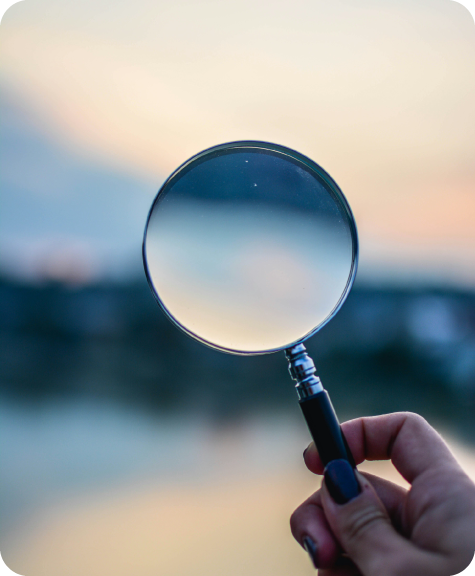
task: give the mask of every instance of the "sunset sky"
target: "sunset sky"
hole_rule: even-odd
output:
[[[338,0],[331,2],[302,0],[179,1],[26,0],[8,9],[0,29],[0,86],[2,93],[2,192],[6,209],[0,237],[4,251],[3,264],[14,261],[19,271],[31,256],[78,245],[95,262],[95,274],[117,250],[117,262],[125,261],[140,243],[147,208],[164,178],[191,155],[213,144],[240,139],[270,140],[299,150],[323,166],[339,184],[354,210],[361,241],[360,273],[368,279],[415,281],[421,279],[475,286],[475,26],[469,11],[451,0]],[[115,209],[109,232],[101,227],[111,203],[121,203]],[[129,182],[122,196],[115,197],[112,179]],[[78,181],[91,171],[109,174],[106,186],[103,178]],[[97,208],[101,215],[93,226],[87,218]]]
[[[360,243],[358,282],[368,284],[348,302],[348,314],[308,347],[340,418],[398,410],[417,410],[441,432],[472,479],[475,475],[473,440],[474,359],[473,304],[475,281],[475,23],[468,10],[454,0],[21,0],[7,11],[0,24],[0,285],[5,313],[2,331],[4,373],[0,380],[2,558],[20,574],[31,576],[161,575],[298,576],[315,573],[302,549],[291,539],[288,516],[319,484],[305,468],[301,453],[310,440],[298,407],[284,404],[292,386],[283,358],[234,358],[179,340],[180,334],[162,320],[147,287],[142,262],[142,242],[147,215],[157,191],[172,171],[200,150],[232,140],[265,140],[292,148],[319,163],[341,187],[355,215]],[[293,217],[285,204],[269,213],[233,207],[227,221],[211,201],[198,219],[193,197],[187,214],[179,207],[162,211],[147,246],[150,275],[170,313],[189,330],[228,350],[261,351],[299,339],[328,317],[347,285],[354,236],[340,231],[343,212],[336,211],[335,235],[346,241],[328,248],[328,216],[317,231],[306,207]],[[407,485],[388,463],[370,462],[361,469]],[[93,284],[105,279],[135,281],[125,285]],[[275,199],[278,177],[268,186]],[[403,296],[391,288],[410,287]],[[32,286],[6,281],[19,278]]]

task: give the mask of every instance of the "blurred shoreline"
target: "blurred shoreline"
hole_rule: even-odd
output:
[[[184,335],[171,324],[155,303],[144,280],[76,286],[58,282],[35,284],[22,283],[3,277],[0,281],[0,327],[2,375],[0,379],[0,396],[21,403],[40,403],[70,398],[108,399],[149,411],[198,412],[219,423],[231,421],[256,410],[293,407],[295,398],[283,353],[254,357],[233,356],[212,350]],[[469,441],[475,441],[475,426],[468,414],[475,405],[475,292],[445,288],[402,288],[376,287],[357,282],[343,308],[333,320],[306,343],[323,383],[329,390],[339,414],[350,417],[363,413],[374,414],[397,410],[412,410],[456,428]]]

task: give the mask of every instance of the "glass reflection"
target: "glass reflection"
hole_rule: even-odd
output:
[[[345,292],[353,270],[354,248],[349,217],[341,203],[322,178],[303,163],[279,152],[254,148],[223,149],[194,161],[172,177],[160,192],[150,215],[146,234],[145,253],[150,281],[161,303],[176,321],[194,335],[219,348],[250,353],[276,349],[301,339],[327,319]]]

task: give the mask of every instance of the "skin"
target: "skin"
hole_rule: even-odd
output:
[[[462,469],[439,434],[420,416],[410,413],[397,413],[380,416],[356,419],[343,424],[342,428],[357,465],[366,460],[389,460],[412,487],[406,490],[390,482],[369,474],[357,474],[362,491],[356,498],[343,505],[336,504],[329,494],[324,481],[321,488],[296,509],[291,518],[291,531],[301,546],[306,536],[311,537],[317,546],[319,575],[324,576],[452,576],[462,571],[471,563],[475,550],[475,485]],[[304,457],[307,466],[314,474],[323,474],[323,467],[313,442],[306,451]]]

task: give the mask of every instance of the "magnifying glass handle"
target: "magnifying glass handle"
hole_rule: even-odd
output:
[[[312,360],[308,355],[303,344],[299,344],[285,351],[289,364],[289,370],[293,379],[297,381],[296,389],[299,397],[299,402],[311,436],[316,446],[324,467],[332,460],[343,459],[347,461],[355,468],[355,462],[343,433],[328,393],[323,387],[319,378],[315,376],[316,369]]]

